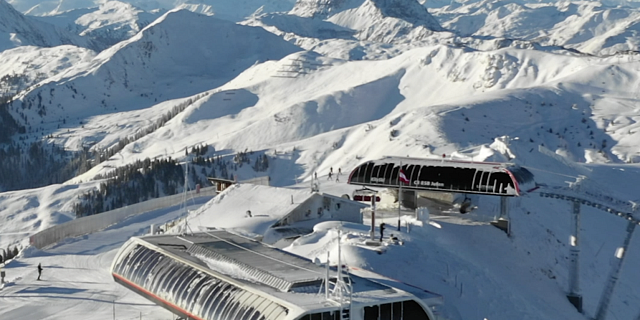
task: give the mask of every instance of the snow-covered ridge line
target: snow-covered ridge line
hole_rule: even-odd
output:
[[[32,17],[25,16],[17,11],[8,3],[4,0],[0,0],[0,52],[5,50],[22,46],[30,46],[49,47],[70,44],[90,49],[96,49],[96,45],[91,41],[68,32],[58,27],[37,20]]]

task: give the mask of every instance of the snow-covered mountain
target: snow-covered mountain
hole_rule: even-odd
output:
[[[536,41],[545,45],[556,45],[575,49],[585,53],[600,55],[614,54],[617,52],[640,51],[637,34],[640,29],[638,22],[640,10],[637,6],[606,5],[599,2],[590,1],[529,3],[521,1],[505,1],[483,0],[460,3],[454,2],[450,5],[430,9],[433,15],[438,18],[444,27],[465,36],[495,37]]]
[[[0,81],[0,96],[11,96],[49,78],[59,74],[76,65],[88,62],[96,56],[95,52],[89,49],[68,45],[62,45],[50,48],[44,47],[22,46],[0,52],[0,59],[3,63],[0,64],[0,79],[14,78],[13,81]]]
[[[526,155],[541,146],[572,161],[592,163],[619,163],[640,161],[640,155],[636,149],[638,126],[637,107],[627,102],[636,98],[627,88],[635,87],[640,80],[633,72],[640,62],[636,59],[620,67],[616,58],[597,59],[508,49],[492,52],[477,52],[441,46],[411,50],[391,60],[351,62],[328,58],[309,52],[294,53],[279,61],[255,65],[225,85],[191,99],[193,103],[175,118],[156,131],[131,143],[121,151],[121,155],[98,165],[73,181],[85,181],[133,161],[159,157],[183,158],[185,146],[208,144],[216,150],[297,150],[293,161],[305,165],[296,171],[296,176],[307,177],[330,166],[350,168],[367,158],[373,159],[392,154],[425,157],[442,154],[457,154],[464,159],[474,159],[457,151],[468,148],[477,149],[497,142],[517,148],[506,152],[503,147],[495,149],[496,161],[514,160],[511,151],[525,165],[538,166]],[[186,99],[166,101],[149,108],[82,118],[82,126],[69,119],[61,129],[46,123],[47,134],[52,133],[55,141],[69,149],[75,149],[89,141],[104,149],[144,127]],[[292,181],[275,179],[273,183],[285,186]]]
[[[267,13],[270,12],[284,12],[289,11],[293,6],[296,0],[213,0],[197,1],[175,0],[134,0],[126,2],[136,7],[148,12],[161,11],[165,11],[177,8],[182,8],[201,13],[209,13],[217,15],[219,19],[224,19],[232,21],[240,21],[257,12]],[[51,0],[7,0],[19,11],[30,15],[45,16],[60,15],[73,10],[97,7],[99,5],[107,4],[112,1],[86,0],[67,0],[63,1]]]
[[[67,44],[88,48],[93,48],[94,46],[92,42],[88,40],[67,32],[59,28],[24,15],[17,11],[9,4],[4,0],[0,0],[0,52],[2,51],[20,46],[30,46],[49,47]]]
[[[102,52],[93,59],[83,64],[79,64],[56,76],[40,86],[21,95],[13,104],[13,113],[33,124],[40,123],[46,127],[54,128],[72,117],[76,122],[95,115],[132,110],[144,109],[162,101],[193,95],[221,85],[233,78],[251,65],[273,59],[278,59],[301,49],[259,28],[237,25],[214,17],[197,14],[184,10],[169,12],[129,40],[120,43]]]
[[[366,2],[362,0],[297,0],[295,5],[289,13],[303,17],[311,17],[325,19],[330,16],[346,10],[354,9]]]
[[[100,4],[98,8],[78,9],[52,15],[37,17],[35,18],[58,26],[70,32],[92,40],[98,45],[98,50],[103,50],[121,41],[127,40],[161,16],[166,11],[160,11],[148,12],[138,8],[128,3],[117,1],[108,1]],[[195,11],[198,9],[193,7],[191,11]]]
[[[421,5],[415,0],[339,0],[315,0],[311,1],[299,0],[289,14],[298,16],[324,20],[357,32],[357,39],[384,43],[399,41],[410,33],[412,38],[417,38],[419,33],[424,37],[442,29],[438,22],[431,16],[425,7]]]

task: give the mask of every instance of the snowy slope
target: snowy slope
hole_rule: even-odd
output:
[[[0,84],[0,93],[14,94],[29,87],[58,74],[78,64],[90,61],[95,56],[95,52],[91,50],[79,47],[68,45],[63,45],[50,48],[45,48],[29,46],[22,46],[0,52],[0,61],[4,61],[0,66],[0,78],[11,76],[19,75],[21,79],[20,83],[15,85],[10,85]]]
[[[66,222],[75,218],[73,211],[73,206],[76,196],[96,187],[98,183],[87,183],[82,185],[54,185],[26,191],[0,193],[0,210],[3,222],[0,226],[0,247],[5,248],[10,244],[20,243],[25,246],[29,241],[23,241],[31,235],[52,226]]]
[[[45,47],[49,47],[66,44],[70,44],[87,48],[93,48],[93,43],[76,35],[67,32],[51,25],[26,16],[17,11],[9,4],[4,0],[0,0],[0,52],[9,49],[27,45]]]
[[[41,123],[44,128],[55,128],[71,115],[80,122],[91,116],[146,108],[162,101],[192,95],[223,84],[251,65],[267,60],[280,58],[300,49],[261,29],[238,25],[211,17],[182,10],[169,12],[134,37],[102,52],[89,62],[75,66],[66,72],[50,78],[49,82],[22,95],[13,105],[13,112],[23,114],[32,123],[40,123],[44,116],[50,123]],[[253,41],[243,41],[246,37]]]
[[[346,62],[310,54],[296,54],[278,62],[255,66],[204,99],[202,104],[187,109],[182,116],[157,132],[157,136],[172,136],[179,144],[192,145],[205,141],[219,149],[274,148],[283,143],[305,148],[304,138],[312,138],[332,141],[321,152],[342,153],[348,150],[349,157],[342,157],[354,166],[355,156],[373,158],[385,155],[367,147],[373,143],[387,145],[385,153],[406,155],[407,150],[413,155],[450,153],[456,149],[492,143],[494,138],[505,135],[519,138],[534,147],[540,144],[580,161],[633,161],[638,155],[632,147],[637,126],[634,105],[625,102],[635,98],[633,92],[619,88],[635,86],[639,80],[632,71],[639,65],[635,62],[613,67],[614,60],[592,61],[586,58],[527,52],[523,50],[504,50],[493,52],[475,52],[438,46],[413,50],[393,59],[381,61]],[[228,128],[216,136],[204,137],[191,134],[222,127]],[[612,138],[614,129],[620,136]]]
[[[66,241],[44,251],[31,248],[22,254],[22,258],[13,261],[3,267],[7,283],[0,291],[0,313],[5,317],[17,319],[81,319],[89,316],[93,319],[172,319],[173,315],[165,309],[159,307],[131,291],[115,283],[108,271],[118,248],[130,237],[148,234],[150,224],[160,225],[180,217],[186,211],[177,207],[158,210],[126,220],[101,232]],[[43,265],[42,281],[36,281],[37,275],[36,267],[39,263]],[[187,209],[196,209],[202,203],[196,203]],[[52,199],[60,200],[59,195],[53,194]]]

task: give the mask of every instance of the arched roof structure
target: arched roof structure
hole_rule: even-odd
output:
[[[402,188],[419,190],[482,194],[498,196],[517,196],[535,187],[533,174],[525,168],[511,163],[481,162],[475,162],[439,159],[427,159],[396,157],[388,157],[378,160],[368,161],[357,166],[351,173],[348,180],[348,184],[396,188],[402,184]],[[399,178],[399,171],[401,167],[409,183],[402,183]]]
[[[328,299],[321,293],[327,272],[325,268],[315,265],[308,260],[250,239],[223,231],[186,235],[163,235],[132,238],[121,247],[112,264],[111,271],[115,281],[186,319],[207,320],[327,320],[348,319],[349,312],[357,312],[366,320],[390,320],[395,319],[418,320],[431,320],[435,319],[428,303],[440,304],[442,298],[438,295],[400,283],[379,281],[353,275],[353,289],[351,303],[345,309],[345,305]],[[329,277],[330,284],[337,280]]]

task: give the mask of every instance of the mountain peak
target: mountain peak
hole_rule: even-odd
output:
[[[324,19],[328,19],[342,26],[361,30],[361,26],[365,25],[376,24],[383,20],[388,18],[402,20],[414,26],[422,26],[430,30],[438,31],[442,30],[440,25],[427,10],[427,9],[416,0],[298,0],[295,6],[290,13],[302,17],[310,17]]]
[[[326,18],[341,11],[358,7],[363,4],[363,0],[297,0],[297,1],[294,7],[290,12],[291,14],[305,17]]]
[[[0,51],[21,46],[29,45],[43,47],[51,47],[66,44],[71,44],[82,47],[89,48],[93,48],[93,45],[87,40],[75,35],[73,35],[57,27],[44,22],[39,21],[24,15],[13,8],[13,6],[4,0],[0,0]]]
[[[384,17],[396,18],[418,25],[422,25],[432,30],[441,30],[439,23],[429,13],[425,7],[420,4],[417,0],[366,0],[365,5],[371,5],[378,9]]]

